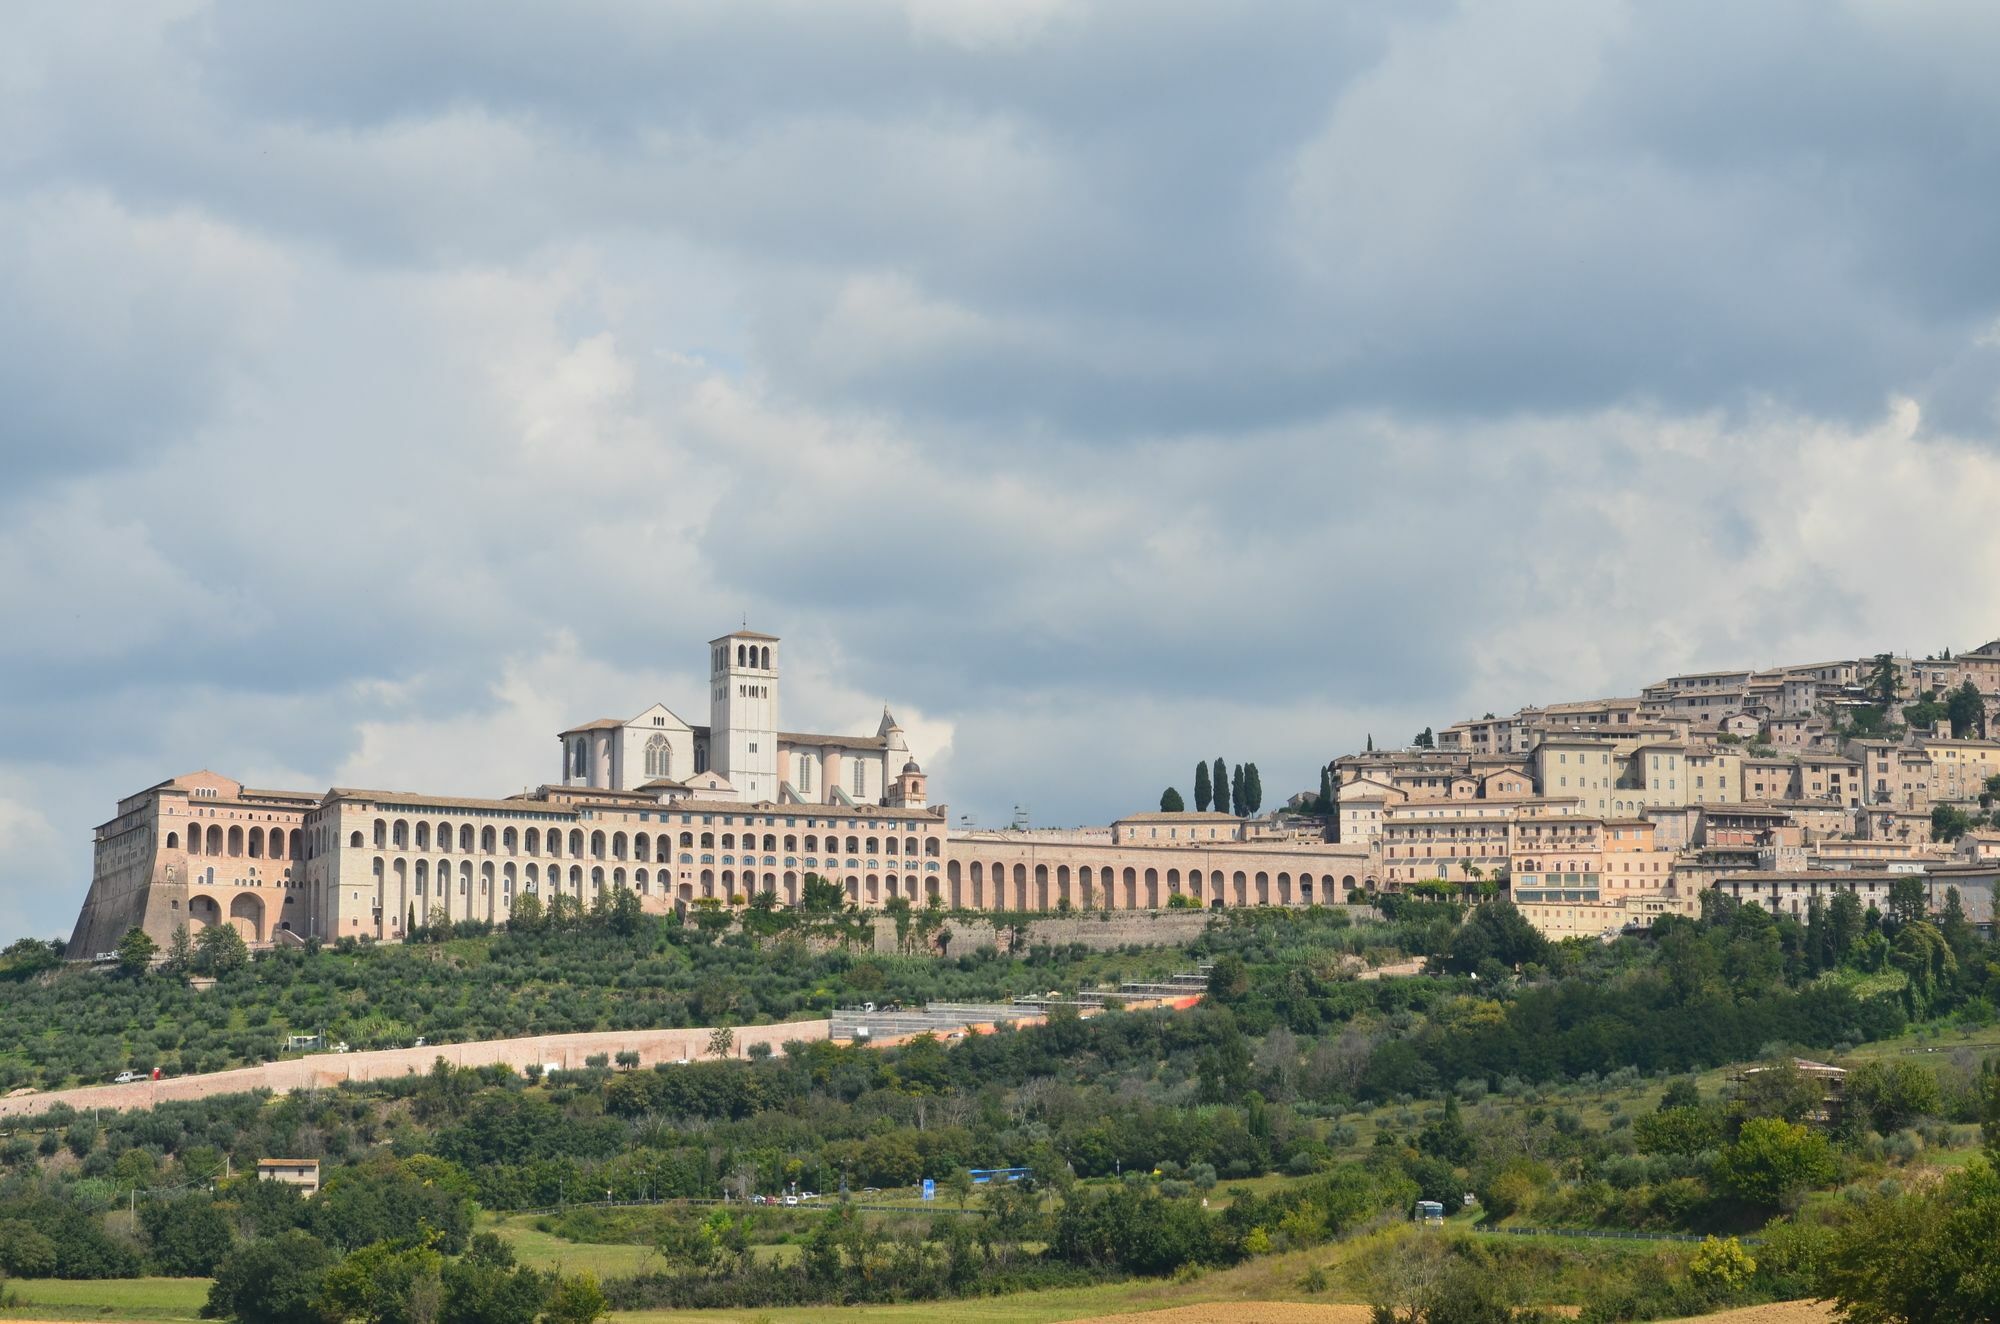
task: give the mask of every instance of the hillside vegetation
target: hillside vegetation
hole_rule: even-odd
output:
[[[1208,1002],[1192,1013],[1124,1013],[883,1051],[800,1043],[768,1058],[627,1071],[598,1067],[530,1082],[504,1068],[460,1069],[294,1097],[209,1100],[98,1120],[60,1110],[0,1144],[0,1272],[70,1276],[213,1275],[215,1313],[263,1319],[248,1283],[272,1281],[342,1319],[350,1265],[408,1292],[584,1292],[547,1277],[549,1244],[638,1248],[594,1257],[609,1304],[634,1309],[876,1303],[1259,1273],[1284,1296],[1372,1301],[1415,1321],[1527,1319],[1529,1307],[1570,1303],[1588,1320],[1657,1318],[1818,1292],[1889,1292],[1918,1272],[1949,1285],[1951,1245],[1979,1244],[2000,1192],[1978,1146],[2000,1095],[1977,1050],[1913,1055],[1856,1046],[1897,1043],[1911,1023],[1991,1042],[1993,947],[1975,933],[1907,917],[1867,915],[1846,939],[1718,899],[1699,922],[1667,921],[1649,938],[1549,947],[1501,901],[1461,918],[1440,903],[1412,903],[1364,938],[1338,914],[1234,911],[1177,959],[1213,961]],[[573,944],[593,961],[660,942],[681,962],[775,968],[792,937],[580,930],[520,942]],[[316,1201],[224,1174],[274,1153],[323,1157],[330,1180]],[[1347,952],[1386,935],[1433,956],[1433,974],[1357,983]],[[1707,1237],[1685,1244],[1458,1235],[1474,1219],[1490,1226]],[[1789,1064],[1794,1049],[1849,1062],[1846,1106],[1828,1111],[1824,1086]],[[1453,1211],[1444,1234],[1390,1232],[1422,1197]],[[1905,978],[1867,997],[1840,974],[1874,964]],[[1027,1168],[1022,1182],[973,1189],[967,1168]],[[791,1208],[748,1201],[804,1190],[822,1197]],[[632,1209],[578,1207],[604,1201],[669,1202]],[[927,1176],[940,1184],[928,1206],[913,1191]],[[1952,1197],[1941,1205],[1918,1194],[1941,1181]],[[551,1210],[495,1225],[498,1211]],[[486,939],[488,959],[517,939]]]

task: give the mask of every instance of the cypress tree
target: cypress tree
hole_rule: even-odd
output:
[[[1198,761],[1194,781],[1194,793],[1197,812],[1207,812],[1212,802],[1212,794],[1209,767],[1205,761]]]
[[[1183,812],[1185,808],[1184,802],[1177,788],[1169,786],[1162,794],[1160,802],[1160,811],[1174,813]]]
[[[1320,772],[1320,786],[1316,809],[1319,814],[1324,815],[1331,813],[1333,797],[1331,769],[1323,766]]]
[[[1244,777],[1243,764],[1235,764],[1230,775],[1231,802],[1234,807],[1234,812],[1240,817],[1246,813],[1246,799],[1244,791]]]
[[[1212,783],[1214,808],[1217,813],[1231,813],[1231,805],[1229,773],[1223,760],[1218,756],[1213,762]]]
[[[1372,733],[1367,735],[1366,744],[1366,751],[1372,753],[1374,749],[1372,738]]]
[[[1262,797],[1261,777],[1257,765],[1253,762],[1245,764],[1244,779],[1244,797],[1238,801],[1248,815],[1255,815],[1261,811]]]

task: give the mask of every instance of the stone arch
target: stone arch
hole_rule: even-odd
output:
[[[1122,881],[1124,889],[1124,908],[1129,910],[1138,908],[1138,876],[1136,871],[1133,867],[1125,866],[1122,872]]]
[[[202,930],[222,921],[222,913],[216,898],[206,894],[197,894],[190,897],[188,908],[190,934],[198,933]]]
[[[264,937],[265,909],[263,899],[250,891],[236,893],[229,903],[228,922],[237,929],[246,942],[261,943]]]
[[[227,838],[227,854],[231,857],[241,857],[244,853],[244,834],[241,826],[232,824],[228,829]]]
[[[169,831],[166,840],[166,849],[173,850],[179,849],[179,833],[175,831]]]
[[[1156,909],[1161,906],[1162,900],[1159,895],[1159,877],[1157,869],[1148,866],[1144,872],[1145,903],[1147,908]]]

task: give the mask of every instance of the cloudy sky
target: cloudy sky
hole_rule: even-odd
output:
[[[508,793],[553,775],[560,726],[661,701],[704,721],[704,641],[744,620],[786,638],[786,725],[854,730],[892,702],[954,811],[1068,824],[1148,806],[1200,756],[1258,760],[1275,801],[1333,754],[1488,710],[1633,689],[1672,670],[1974,645],[2000,633],[2000,259],[2000,9],[1986,0],[1624,4],[1608,0],[1226,5],[1019,0],[698,4],[51,3],[10,8],[0,83],[0,935],[66,932],[88,882],[90,833],[125,792],[203,766],[262,785]]]

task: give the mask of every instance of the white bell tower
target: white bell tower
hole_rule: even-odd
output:
[[[731,782],[745,802],[776,801],[779,797],[778,746],[778,637],[744,629],[711,641],[711,728],[709,766]]]

